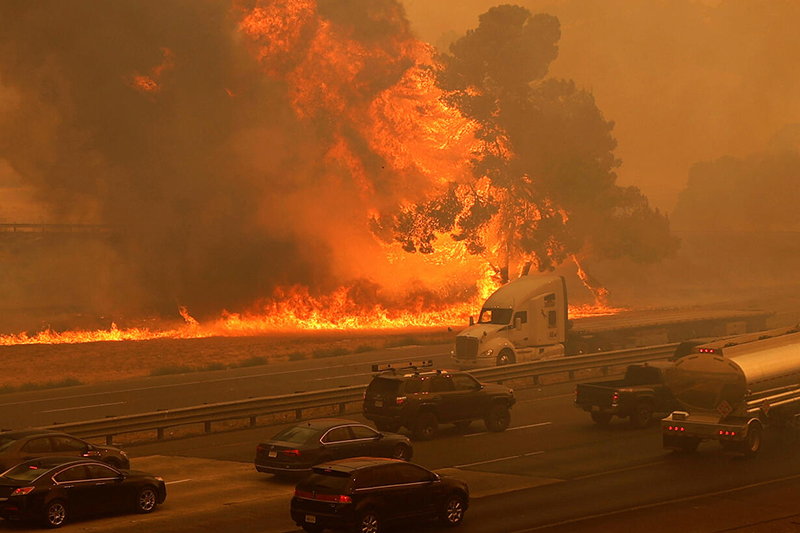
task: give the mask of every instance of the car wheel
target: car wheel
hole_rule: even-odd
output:
[[[67,510],[65,502],[61,500],[55,500],[46,505],[44,517],[46,525],[51,528],[59,528],[66,522],[67,516]]]
[[[505,349],[498,354],[496,362],[497,366],[501,366],[515,363],[514,353],[507,349]]]
[[[376,422],[376,426],[379,431],[386,432],[395,433],[400,430],[401,425],[397,423],[385,422]]]
[[[462,420],[464,421],[459,421],[454,423],[454,424],[456,428],[459,432],[466,432],[471,424],[472,420]]]
[[[500,403],[496,403],[491,408],[485,419],[485,423],[488,430],[494,432],[501,432],[506,430],[510,423],[510,412],[507,406]]]
[[[609,413],[596,412],[591,413],[591,417],[595,424],[602,427],[608,426],[611,420],[613,415]]]
[[[419,440],[429,440],[435,437],[438,430],[438,417],[431,411],[424,411],[419,413],[416,420],[414,430],[414,436]]]
[[[381,530],[381,525],[380,518],[377,512],[373,510],[366,510],[359,513],[355,531],[358,533],[379,533]]]
[[[444,500],[444,504],[440,512],[440,522],[445,525],[450,527],[454,527],[460,524],[463,520],[466,506],[464,498],[458,494],[454,494],[449,496]]]
[[[648,427],[652,423],[653,417],[653,405],[647,401],[643,401],[636,404],[633,412],[630,417],[630,423],[633,428],[640,429]]]
[[[410,459],[409,455],[409,450],[407,446],[403,444],[398,444],[393,448],[392,453],[392,458],[394,459],[406,461]]]
[[[138,493],[136,501],[136,511],[139,513],[144,514],[152,512],[157,505],[157,494],[155,488],[151,486],[145,486]]]

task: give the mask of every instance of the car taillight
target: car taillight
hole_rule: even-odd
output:
[[[313,494],[311,492],[299,490],[295,487],[294,496],[297,497],[311,499],[313,498]]]
[[[682,432],[685,431],[685,427],[673,426],[669,426],[668,430],[669,429],[671,431],[678,431]]]
[[[322,501],[332,502],[337,503],[352,503],[352,497],[345,495],[318,494],[316,494],[314,499]]]
[[[619,393],[620,392],[616,391],[613,393],[612,402],[617,402],[619,398]]]
[[[400,396],[396,397],[396,404],[399,405],[403,404],[406,401],[407,397],[405,396]]]
[[[26,495],[33,491],[35,487],[31,486],[27,487],[18,488],[9,496],[15,496]]]
[[[262,453],[266,451],[266,448],[260,444],[258,445],[257,446],[257,453]]]
[[[284,455],[291,457],[298,457],[302,456],[300,450],[296,449],[286,449],[288,450],[283,450],[280,452]]]

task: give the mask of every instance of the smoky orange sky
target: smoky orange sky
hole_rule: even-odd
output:
[[[789,0],[677,0],[661,1],[603,0],[521,0],[516,2],[534,13],[546,12],[559,17],[562,30],[558,57],[551,66],[550,75],[572,79],[591,90],[606,118],[615,121],[614,134],[618,141],[617,156],[621,158],[620,183],[638,185],[655,206],[672,213],[679,193],[687,183],[689,168],[696,162],[716,159],[726,155],[742,157],[764,150],[772,136],[785,125],[800,121],[800,11],[800,2]],[[499,2],[488,0],[403,0],[410,20],[419,37],[441,46],[477,25],[477,16]]]

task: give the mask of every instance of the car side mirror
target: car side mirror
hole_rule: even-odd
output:
[[[469,319],[470,326],[474,326],[475,322],[474,317],[472,316],[470,316],[470,321]]]
[[[517,317],[515,320],[515,328],[517,331],[521,331],[522,329],[522,321],[521,317]]]
[[[375,439],[380,440],[386,437],[385,436],[383,433],[382,433],[378,433]]]

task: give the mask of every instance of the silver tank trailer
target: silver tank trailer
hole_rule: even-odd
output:
[[[716,353],[695,353],[681,359],[664,372],[667,385],[677,400],[690,412],[705,411],[717,411],[726,401],[734,412],[747,410],[746,401],[762,393],[792,386],[800,386],[800,332],[728,347],[713,344],[705,345],[705,349],[714,348]]]

